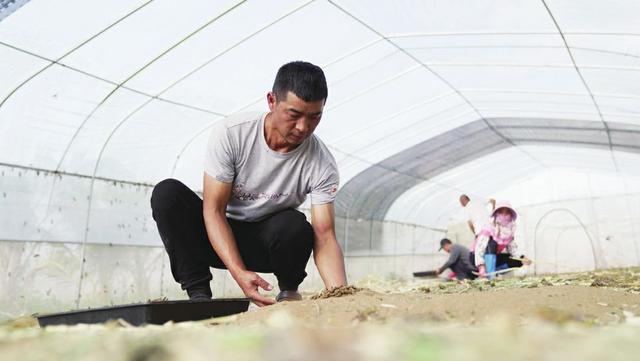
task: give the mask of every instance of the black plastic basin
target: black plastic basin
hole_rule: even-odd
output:
[[[69,325],[83,323],[102,323],[109,320],[122,319],[133,325],[156,324],[163,324],[168,321],[178,322],[199,320],[230,315],[247,311],[249,304],[249,299],[214,299],[202,301],[191,301],[187,300],[154,302],[107,307],[59,313],[37,316],[40,326],[57,325]]]

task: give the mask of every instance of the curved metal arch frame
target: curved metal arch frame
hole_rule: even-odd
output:
[[[172,178],[175,176],[175,172],[178,164],[181,158],[184,153],[191,145],[196,139],[214,126],[220,120],[216,120],[207,125],[196,132],[184,145],[178,153],[175,159],[170,173]]]
[[[599,268],[597,255],[596,253],[594,240],[585,224],[582,221],[574,212],[569,209],[565,208],[553,208],[545,213],[537,222],[534,228],[534,238],[533,243],[534,249],[533,253],[534,265],[534,274],[537,274],[537,267],[535,262],[537,253],[537,236],[539,227],[543,220],[552,214],[558,212],[568,214],[576,220],[582,228],[588,238],[590,242],[594,266],[596,270]]]
[[[542,35],[557,36],[559,33],[550,31],[544,32],[540,31],[536,32],[513,32],[495,31],[493,32],[486,31],[482,32],[420,32],[396,34],[391,34],[387,37],[391,39],[425,37],[439,37],[462,36],[491,36],[500,35],[519,36]],[[565,35],[572,35],[607,36],[627,36],[640,37],[640,33],[628,32],[587,32],[574,31],[570,32],[564,32]]]
[[[423,62],[414,55],[397,44],[389,37],[383,34],[359,18],[336,3],[332,0],[327,1],[363,26],[379,36],[403,53],[408,57],[437,78],[449,88],[455,92],[459,97],[465,101],[489,127],[493,132],[507,142],[509,141],[508,139],[495,129],[494,130],[481,113],[466,96],[461,93],[455,86],[441,75]],[[522,151],[533,161],[537,161],[536,159],[528,154],[523,149]]]
[[[55,170],[58,170],[64,161],[69,150],[78,135],[84,127],[85,124],[92,118],[96,111],[100,109],[106,102],[114,94],[129,81],[142,72],[154,63],[206,28],[221,18],[234,10],[246,2],[248,0],[240,0],[240,1],[197,28],[175,43],[170,46],[161,53],[149,61],[144,65],[131,74],[124,80],[118,83],[114,89],[103,98],[87,116],[78,128],[69,142]],[[133,111],[136,112],[147,104],[158,97],[162,95],[162,92],[144,102],[142,106]],[[113,131],[104,143],[103,148],[107,144],[113,133]],[[113,130],[117,130],[118,126]],[[99,163],[99,157],[97,162]]]
[[[568,54],[575,69],[575,70],[587,91],[588,91],[590,97],[602,123],[606,131],[609,144],[610,154],[617,172],[619,169],[613,150],[613,146],[611,137],[608,125],[605,120],[599,105],[596,100],[591,89],[587,83],[579,67],[576,62],[572,51],[568,44],[568,42],[560,26],[547,3],[546,4],[546,0],[541,0],[543,5],[558,31],[566,48]]]
[[[27,78],[17,86],[0,101],[0,110],[6,102],[18,91],[24,86],[39,75],[54,65],[59,64],[62,60],[76,51],[85,45],[111,29],[126,19],[139,11],[155,0],[148,0],[148,1],[126,14],[105,28],[93,35],[70,50],[66,52],[61,56],[54,60],[44,58],[31,53],[31,55],[50,62],[46,66]]]
[[[565,46],[547,45],[544,46],[530,45],[460,45],[458,46],[420,46],[404,47],[408,50],[443,49],[565,49]],[[570,46],[570,49],[599,53],[614,55],[623,57],[640,58],[640,55],[635,54],[589,47],[574,46]]]

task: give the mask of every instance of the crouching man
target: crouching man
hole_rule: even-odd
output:
[[[306,276],[305,268],[312,251],[316,265],[327,288],[347,285],[342,252],[335,235],[333,203],[339,182],[336,162],[327,148],[313,133],[320,121],[328,92],[324,73],[318,66],[304,62],[291,62],[279,68],[271,93],[266,94],[269,112],[237,114],[215,124],[211,133],[205,158],[203,200],[185,185],[175,179],[167,179],[157,184],[152,193],[151,204],[154,219],[169,257],[173,277],[192,300],[210,299],[212,295],[209,283],[212,278],[209,267],[227,269],[247,297],[260,307],[277,301],[302,299],[297,289]],[[271,290],[272,286],[255,272],[275,273],[280,291],[275,300],[260,294],[258,289]],[[302,204],[309,193],[311,198],[312,225],[296,208]]]
[[[449,258],[440,268],[436,270],[436,275],[439,275],[447,269],[451,269],[452,273],[451,278],[455,277],[457,280],[475,279],[476,275],[473,273],[478,271],[472,264],[471,255],[470,251],[465,246],[458,244],[453,244],[449,239],[445,238],[440,241],[440,250],[443,250],[449,254]]]

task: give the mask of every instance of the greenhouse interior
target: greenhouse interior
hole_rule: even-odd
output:
[[[316,360],[488,358],[515,359],[561,359],[580,349],[582,359],[633,359],[640,348],[640,143],[640,2],[631,0],[412,0],[390,1],[338,0],[191,0],[179,2],[164,0],[0,0],[0,323],[0,351],[14,359],[169,360],[240,359]],[[176,280],[149,203],[155,186],[165,178],[177,179],[203,198],[203,170],[210,136],[229,116],[247,112],[270,113],[268,98],[280,67],[293,61],[309,62],[323,69],[328,91],[321,120],[313,133],[333,156],[340,179],[333,204],[335,236],[342,252],[346,279],[354,288],[324,298],[329,287],[311,255],[300,290],[303,301],[256,307],[230,321],[196,322],[193,331],[171,322],[145,333],[123,321],[115,326],[77,325],[38,327],[38,315],[164,300],[187,300],[188,296]],[[477,238],[460,198],[463,194],[493,217],[491,201],[509,202],[517,214],[514,238],[531,263],[491,280],[455,281],[443,274],[429,279],[415,278],[413,272],[437,270],[450,256],[439,248],[444,238],[473,252]],[[228,270],[212,268],[211,290],[215,300],[246,297]],[[520,304],[511,313],[515,326],[496,325],[500,307],[509,302]],[[584,315],[557,326],[557,315],[540,321],[540,309]],[[485,305],[473,310],[474,326],[468,326],[469,314],[455,308],[457,303]],[[508,339],[511,348],[484,350],[489,339]],[[308,197],[298,208],[311,221],[316,204]],[[411,323],[412,311],[448,315]],[[464,350],[455,350],[456,331],[469,337]],[[145,349],[120,337],[147,342],[149,336],[157,342]],[[557,355],[536,350],[546,342],[559,348]],[[332,317],[346,317],[331,339]],[[272,342],[289,346],[265,355]],[[260,273],[272,285],[279,283],[272,273]],[[190,337],[203,329],[210,341]],[[453,306],[422,304],[419,297]],[[540,352],[529,358],[520,358],[516,352]],[[517,336],[507,331],[508,327],[522,328]],[[291,341],[291,330],[304,330]],[[353,298],[352,307],[338,303]],[[534,292],[552,292],[541,299]],[[28,326],[15,326],[27,317]]]

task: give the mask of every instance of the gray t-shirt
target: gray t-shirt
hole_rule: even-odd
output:
[[[460,262],[462,267],[457,267],[465,269],[469,272],[475,269],[471,263],[469,255],[470,253],[469,249],[459,244],[452,244],[449,254],[449,258],[443,265],[440,269],[442,272],[448,268],[452,267],[455,263]]]
[[[258,221],[273,213],[289,208],[296,208],[304,202],[307,194],[311,194],[311,204],[323,204],[333,202],[336,196],[339,180],[338,170],[335,160],[326,146],[313,134],[291,152],[279,153],[268,147],[264,134],[264,124],[266,113],[239,113],[215,124],[210,136],[205,159],[204,169],[207,174],[224,183],[232,183],[232,194],[227,206],[227,217],[244,221]]]

